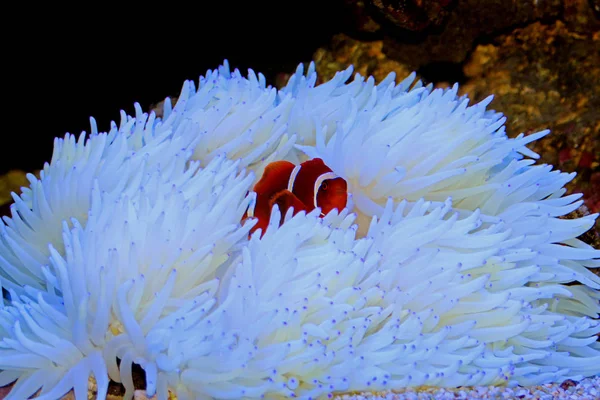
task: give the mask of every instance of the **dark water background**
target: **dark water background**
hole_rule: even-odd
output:
[[[337,1],[308,0],[300,2],[225,2],[219,1],[197,2],[184,5],[167,2],[152,4],[148,2],[136,9],[87,3],[79,9],[68,7],[59,10],[55,4],[43,10],[38,6],[25,4],[4,13],[1,85],[4,101],[0,150],[0,175],[11,169],[30,171],[39,169],[51,158],[53,138],[69,132],[75,134],[89,130],[89,117],[94,115],[100,131],[108,131],[111,119],[118,123],[121,108],[132,116],[134,102],[139,102],[144,109],[170,95],[178,95],[184,79],[196,80],[209,69],[217,68],[227,57],[232,67],[239,67],[244,74],[249,67],[262,72],[272,84],[276,73],[292,69],[300,62],[309,61],[316,48],[327,43],[338,28]]]

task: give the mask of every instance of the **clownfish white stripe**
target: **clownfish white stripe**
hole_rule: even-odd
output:
[[[337,177],[339,176],[332,172],[328,172],[321,175],[317,178],[315,182],[313,198],[315,207],[318,207],[317,202],[317,196],[319,188],[323,182],[324,180],[339,178]]]
[[[256,200],[254,198],[249,205],[247,212],[247,216],[250,218],[253,218],[254,216],[254,212],[256,204]]]
[[[287,189],[291,192],[293,192],[293,188],[295,181],[296,178],[301,168],[301,165],[297,165],[292,171],[288,182],[288,186]]]

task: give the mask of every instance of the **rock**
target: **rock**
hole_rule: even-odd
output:
[[[19,170],[11,170],[6,174],[0,177],[0,206],[10,202],[12,202],[12,198],[11,193],[14,192],[20,195],[21,191],[21,187],[30,185],[26,177],[26,172]]]
[[[586,34],[600,29],[600,0],[564,0],[564,7],[562,21],[564,21],[568,28],[572,31]]]
[[[579,174],[567,187],[570,192],[583,192],[586,205],[592,213],[600,212],[600,130],[598,115],[600,108],[600,49],[600,32],[578,33],[560,20],[548,25],[537,22],[496,38],[493,43],[478,45],[463,69],[468,81],[461,86],[461,92],[469,95],[476,102],[492,94],[496,95],[491,107],[507,115],[507,133],[512,136],[525,132],[533,132],[548,128],[553,133],[533,144],[533,149],[541,155],[541,162],[551,164],[564,171],[575,171]]]
[[[598,229],[598,225],[596,225],[596,229],[591,229],[580,236],[579,239],[597,249],[600,249],[600,230]],[[591,214],[585,203],[576,210],[569,214],[564,217],[566,219],[573,219],[582,217]],[[591,270],[593,272],[600,277],[600,268],[596,268]]]
[[[600,0],[589,0],[589,4],[596,17],[600,19]]]
[[[493,28],[544,18],[546,22],[535,21],[499,34],[486,35],[463,62],[457,57],[459,72],[456,80],[450,76],[432,82],[438,87],[445,87],[459,80],[461,94],[468,94],[474,103],[492,94],[496,97],[490,107],[505,114],[508,118],[506,126],[509,136],[549,129],[553,133],[535,143],[532,148],[541,155],[541,161],[567,172],[577,172],[575,179],[567,185],[568,193],[583,192],[586,208],[592,213],[600,212],[600,121],[597,116],[600,108],[600,22],[594,15],[593,4],[587,0],[564,0],[564,2],[538,2],[538,8],[533,8],[532,3],[515,5],[512,9],[499,14],[499,21],[490,24],[488,31],[496,32]],[[428,40],[440,40],[445,33],[430,35],[415,52],[400,40],[396,45],[406,50],[402,57],[387,49],[390,39],[360,41],[342,33],[334,37],[329,47],[320,49],[314,55],[321,81],[331,78],[335,72],[352,64],[362,75],[374,75],[378,81],[394,70],[399,81],[422,63],[426,63],[418,76],[428,82],[426,71],[429,67],[440,70],[436,62],[444,57],[437,48],[428,47]],[[481,12],[473,3],[472,11],[463,10],[468,0],[460,4],[451,14],[464,13],[467,22]],[[495,12],[493,7],[486,18],[494,19]],[[510,24],[506,13],[512,14],[515,20]],[[500,5],[501,1],[495,2],[485,1],[481,3]],[[600,218],[596,224],[596,233],[600,232]],[[422,60],[409,61],[413,56]],[[449,20],[447,30],[453,25]]]
[[[12,170],[4,175],[0,175],[0,216],[10,215],[10,206],[13,202],[11,193],[21,194],[21,187],[29,186],[29,182],[26,177],[27,173],[20,170]]]
[[[166,100],[166,99],[154,104],[149,105],[149,112],[154,112],[156,116],[156,118],[163,118],[164,104]],[[172,108],[176,105],[178,97],[173,96],[169,96]]]
[[[364,42],[356,40],[345,34],[337,34],[332,40],[330,45],[327,49],[323,48],[318,49],[312,58],[315,62],[318,76],[318,84],[331,79],[337,71],[345,69],[350,65],[355,65],[354,71],[359,73],[363,76],[368,76],[373,75],[377,81],[383,80],[391,71],[396,72],[397,82],[409,75],[412,71],[403,64],[387,57],[382,50],[383,48],[383,41],[379,40]]]
[[[474,43],[498,32],[508,30],[514,27],[540,20],[558,19],[562,10],[562,0],[530,1],[494,0],[461,0],[449,13],[446,24],[441,25],[439,31],[418,33],[403,31],[386,30],[384,51],[389,57],[404,64],[411,69],[417,69],[429,63],[436,62],[461,63],[466,59],[474,47]]]
[[[375,10],[374,14],[399,28],[414,31],[421,31],[425,29],[442,25],[445,21],[451,9],[458,2],[455,0],[371,0],[366,2]]]
[[[371,15],[373,11],[367,8],[369,0],[344,0],[344,7],[341,8],[342,17],[344,20],[344,26],[346,26],[348,30],[370,34],[378,32],[380,29],[380,25],[375,21]]]

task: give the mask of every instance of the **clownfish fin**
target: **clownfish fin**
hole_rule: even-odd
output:
[[[270,208],[265,202],[261,202],[256,204],[254,209],[252,211],[251,215],[246,218],[255,218],[258,222],[249,230],[249,236],[251,236],[256,230],[260,229],[262,230],[261,237],[264,235],[269,223],[271,212]]]
[[[298,197],[288,190],[287,189],[279,192],[271,199],[269,205],[271,210],[276,203],[281,213],[282,221],[289,208],[293,206],[293,215],[294,215],[301,211],[306,211],[306,207]]]
[[[261,237],[264,236],[270,222],[271,212],[274,205],[277,204],[281,214],[280,227],[286,214],[290,207],[293,207],[293,213],[294,215],[301,211],[306,210],[305,205],[292,193],[285,189],[278,192],[268,200],[268,204],[261,203],[257,205],[260,208],[254,210],[253,217],[259,221],[249,230],[249,236],[251,236],[256,230],[261,229]]]
[[[265,168],[263,174],[258,182],[254,186],[253,190],[256,194],[256,202],[252,211],[248,214],[258,220],[256,224],[250,231],[251,236],[256,230],[261,229],[262,231],[261,238],[268,226],[270,218],[272,205],[271,201],[276,195],[287,187],[290,175],[295,165],[288,161],[282,160],[269,163]]]

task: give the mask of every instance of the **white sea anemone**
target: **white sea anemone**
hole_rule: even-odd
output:
[[[251,199],[246,194],[254,177],[237,174],[234,162],[217,157],[204,169],[191,176],[188,181],[180,185],[164,181],[158,173],[155,180],[131,194],[122,194],[115,199],[111,193],[101,193],[97,184],[91,195],[91,205],[85,227],[74,218],[71,229],[65,222],[63,229],[64,257],[50,243],[49,247],[51,268],[41,267],[46,278],[44,291],[26,290],[27,294],[20,296],[10,289],[12,302],[2,312],[3,338],[0,361],[3,376],[14,379],[15,370],[25,370],[11,394],[15,399],[28,398],[42,386],[42,398],[57,398],[73,387],[87,397],[87,377],[92,372],[100,384],[99,391],[106,391],[108,374],[114,381],[123,381],[129,395],[133,393],[131,374],[131,362],[140,363],[147,372],[149,391],[156,383],[156,373],[161,353],[169,343],[161,339],[172,324],[184,317],[191,324],[193,314],[200,316],[211,309],[211,296],[219,287],[215,270],[227,262],[229,251],[248,234],[250,223],[239,229],[239,222]],[[116,366],[117,356],[121,359],[120,369]]]
[[[109,378],[125,385],[127,399],[133,395],[132,363],[145,369],[148,393],[166,399],[170,390],[181,399],[286,397],[315,398],[335,393],[420,386],[530,384],[582,378],[600,373],[600,347],[596,341],[600,326],[600,279],[588,269],[600,266],[600,253],[576,238],[591,227],[597,215],[571,220],[559,218],[580,206],[579,195],[564,196],[564,184],[574,177],[535,163],[536,154],[525,146],[548,132],[508,139],[503,129],[504,117],[486,109],[490,99],[472,106],[453,89],[433,89],[414,82],[414,74],[396,86],[393,73],[380,83],[358,76],[348,84],[351,69],[342,72],[318,87],[312,64],[305,77],[301,66],[282,90],[267,87],[264,78],[251,71],[247,79],[225,65],[201,78],[198,87],[186,81],[174,109],[167,100],[163,119],[136,108],[136,118],[122,114],[122,122],[107,133],[98,133],[93,122],[91,136],[57,140],[52,160],[16,201],[0,232],[0,283],[8,294],[0,313],[0,386],[16,382],[8,398],[23,399],[38,393],[41,399],[57,399],[73,387],[77,399],[87,397],[87,378],[93,374],[98,384],[98,397],[105,399]],[[276,207],[265,235],[247,236],[255,221],[239,222],[255,195],[249,191],[268,163],[281,158],[296,162],[317,156],[348,181],[351,200],[347,208],[320,218],[318,212],[280,215]]]

